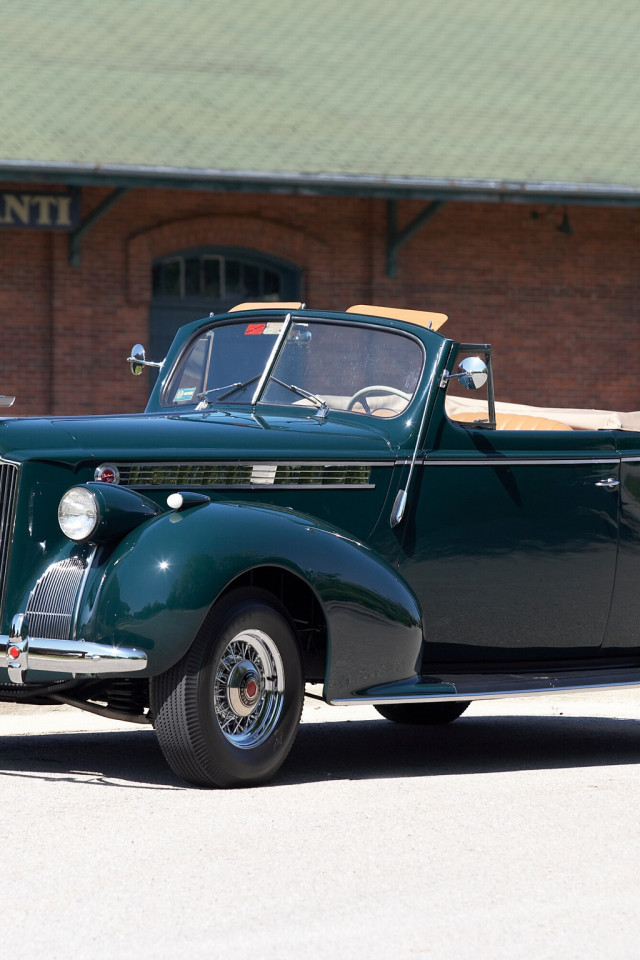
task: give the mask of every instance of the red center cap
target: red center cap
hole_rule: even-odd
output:
[[[250,699],[254,698],[257,692],[258,688],[257,684],[255,680],[252,679],[248,681],[245,690],[247,695]]]
[[[11,646],[8,650],[8,654],[11,659],[18,659],[20,655],[20,649],[16,646]]]

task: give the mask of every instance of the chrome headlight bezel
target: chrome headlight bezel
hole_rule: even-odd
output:
[[[62,532],[71,540],[77,542],[105,543],[118,540],[162,511],[157,504],[136,491],[111,483],[90,481],[81,485],[75,485],[67,490],[59,502],[58,519]]]
[[[87,487],[78,485],[67,490],[60,500],[58,508],[58,521],[61,529],[65,536],[76,542],[84,542],[90,539],[97,529],[101,521],[101,514],[99,502],[94,492]]]

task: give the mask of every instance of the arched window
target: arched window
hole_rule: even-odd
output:
[[[301,299],[301,270],[290,263],[252,251],[237,248],[207,247],[174,252],[155,261],[152,270],[152,287],[153,297],[150,309],[149,354],[154,360],[163,358],[179,326],[213,313],[222,313],[241,301],[276,301]]]

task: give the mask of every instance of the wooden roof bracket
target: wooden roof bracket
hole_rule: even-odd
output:
[[[103,217],[129,192],[129,188],[116,188],[95,207],[81,222],[77,229],[69,234],[69,265],[76,267],[80,266],[81,258],[81,242],[86,233]]]
[[[421,229],[426,225],[445,204],[445,200],[436,200],[431,202],[406,226],[398,232],[397,225],[397,207],[398,201],[390,198],[387,202],[387,258],[386,273],[388,277],[392,278],[396,277],[398,254],[401,248]]]

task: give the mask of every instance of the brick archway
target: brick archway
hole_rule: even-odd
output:
[[[232,246],[255,250],[267,256],[274,256],[295,264],[303,271],[304,295],[310,299],[313,286],[314,264],[323,260],[323,271],[330,253],[326,245],[309,235],[274,222],[258,218],[228,216],[230,217],[200,217],[168,222],[130,238],[127,247],[128,300],[130,305],[143,305],[151,302],[151,272],[154,259],[174,250],[204,246]]]

